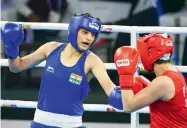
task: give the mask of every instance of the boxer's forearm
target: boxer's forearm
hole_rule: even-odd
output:
[[[122,90],[122,94],[121,92],[122,98],[123,108],[124,112],[132,112],[132,102],[134,95],[133,91],[131,90]]]
[[[18,72],[18,69],[21,62],[21,58],[18,56],[16,59],[12,60],[8,59],[10,60],[8,60],[9,66],[10,71],[15,73]]]

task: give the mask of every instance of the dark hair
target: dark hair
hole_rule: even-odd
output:
[[[97,19],[97,20],[101,22],[100,18],[98,18],[93,16],[89,13],[85,13],[81,14],[82,16],[89,17],[93,17]],[[78,14],[76,13],[73,15],[76,16]]]
[[[152,67],[154,67],[155,64],[162,64],[171,63],[171,59],[167,60],[163,60],[159,59],[157,60],[153,63]]]
[[[155,61],[154,64],[160,64],[167,63],[171,63],[171,59],[167,60],[163,60],[159,59]]]

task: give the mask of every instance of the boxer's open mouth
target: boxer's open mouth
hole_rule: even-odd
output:
[[[89,43],[85,42],[82,42],[83,45],[88,46],[89,46]]]

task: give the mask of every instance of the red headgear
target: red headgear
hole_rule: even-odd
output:
[[[141,60],[144,67],[146,71],[152,71],[153,69],[153,63],[157,60],[163,56],[168,53],[173,53],[173,42],[172,37],[166,34],[150,34],[143,37],[140,37],[137,41],[137,48],[140,54]]]

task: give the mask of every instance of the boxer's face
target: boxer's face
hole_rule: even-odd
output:
[[[94,40],[95,38],[95,33],[93,33],[81,28],[78,32],[77,37],[77,41],[79,48],[79,49],[83,50],[87,50]]]

